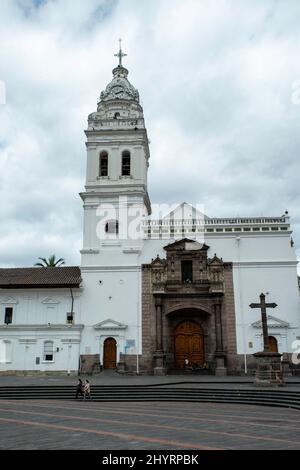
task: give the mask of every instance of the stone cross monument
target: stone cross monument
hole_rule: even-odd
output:
[[[265,300],[265,294],[261,293],[260,296],[260,303],[251,303],[250,306],[252,308],[260,308],[261,310],[262,324],[263,334],[264,348],[264,352],[269,352],[270,348],[269,347],[269,337],[268,333],[267,316],[266,309],[269,308],[276,308],[278,304],[274,303],[266,303]]]
[[[254,356],[257,361],[257,367],[254,382],[254,386],[268,386],[283,385],[283,381],[281,359],[281,354],[274,352],[270,352],[267,319],[267,308],[277,308],[277,303],[266,303],[265,298],[265,294],[260,293],[260,303],[251,303],[249,308],[260,308],[262,320],[263,338],[264,346],[263,351],[255,353]]]

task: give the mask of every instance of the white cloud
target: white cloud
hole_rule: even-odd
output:
[[[88,114],[96,109],[97,98],[110,79],[118,38],[123,36],[130,81],[140,90],[151,146],[149,189],[153,202],[178,202],[185,200],[204,204],[207,214],[214,216],[257,215],[281,215],[287,207],[292,217],[295,244],[300,247],[299,160],[299,125],[300,105],[292,104],[293,83],[300,79],[300,67],[298,57],[300,34],[298,23],[300,8],[299,0],[289,0],[288,4],[269,0],[242,2],[230,0],[150,0],[75,0],[0,0],[0,79],[6,83],[7,104],[0,106],[0,161],[1,167],[0,190],[0,224],[1,232],[0,263],[10,265],[34,264],[36,257],[54,253],[65,258],[69,264],[78,263],[82,228],[82,207],[78,193],[83,189],[85,173],[85,137],[83,132]]]

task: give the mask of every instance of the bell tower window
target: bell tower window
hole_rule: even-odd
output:
[[[100,153],[99,177],[107,177],[108,175],[108,153],[104,151]]]
[[[122,154],[122,176],[130,176],[131,168],[131,156],[129,151],[124,151]]]
[[[119,232],[119,224],[118,220],[111,220],[107,222],[105,226],[105,232],[108,234],[118,234]]]

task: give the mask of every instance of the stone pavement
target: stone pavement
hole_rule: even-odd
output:
[[[259,406],[203,403],[146,402],[140,403],[129,402],[103,403],[88,401],[46,401],[32,400],[20,401],[2,400],[0,406],[0,449],[47,449],[52,450],[56,449],[153,450],[257,449],[300,449],[300,411]]]

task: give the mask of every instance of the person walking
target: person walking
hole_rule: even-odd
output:
[[[86,379],[84,387],[84,399],[88,398],[91,399],[91,393],[90,384],[89,380]]]
[[[76,396],[75,398],[77,399],[79,394],[82,397],[84,397],[83,388],[83,383],[81,379],[79,377],[78,382],[76,389]]]

